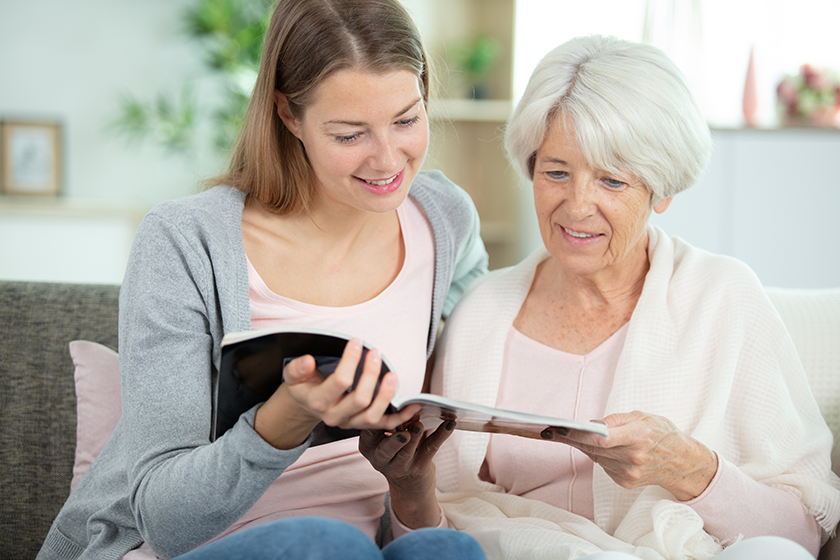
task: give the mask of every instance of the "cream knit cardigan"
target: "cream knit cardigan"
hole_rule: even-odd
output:
[[[840,519],[840,480],[830,470],[832,436],[817,407],[789,334],[753,272],[739,261],[698,250],[654,227],[648,227],[650,269],[631,321],[608,400],[606,414],[639,410],[664,416],[761,483],[784,489],[799,497],[824,529],[824,541]],[[477,478],[491,434],[455,431],[436,457],[439,497],[450,525],[476,536],[490,558],[572,559],[603,550],[622,551],[652,560],[712,558],[722,550],[721,543],[703,531],[703,519],[691,508],[657,485],[629,491],[616,484],[595,464],[593,484],[595,522],[538,501],[506,494],[502,488]],[[495,406],[501,374],[505,338],[531,286],[537,264],[551,256],[542,248],[515,267],[492,273],[475,282],[449,319],[440,346],[432,388],[445,396]]]

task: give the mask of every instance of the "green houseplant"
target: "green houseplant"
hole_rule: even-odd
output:
[[[468,41],[454,48],[452,59],[455,67],[467,82],[468,89],[468,97],[476,99],[484,99],[489,97],[486,80],[488,76],[495,66],[502,53],[502,44],[495,38],[486,34],[478,34]]]
[[[135,141],[150,141],[161,146],[169,153],[188,154],[196,150],[197,132],[200,122],[208,120],[214,131],[213,144],[220,153],[226,153],[237,136],[258,71],[265,33],[270,15],[271,0],[198,0],[184,14],[182,25],[183,33],[202,48],[206,65],[212,77],[224,85],[222,99],[213,105],[200,100],[190,83],[183,83],[180,94],[171,97],[160,92],[154,100],[144,100],[129,94],[121,99],[118,116],[110,123],[110,128],[118,134]]]

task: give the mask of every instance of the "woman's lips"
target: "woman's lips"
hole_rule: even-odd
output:
[[[570,243],[578,245],[585,245],[593,242],[603,236],[600,234],[584,232],[572,229],[564,226],[560,226],[564,234],[565,239]]]
[[[576,231],[566,227],[561,226],[566,233],[571,236],[577,238],[583,239],[595,237],[597,235],[588,233]]]
[[[370,180],[357,177],[355,178],[370,192],[379,195],[387,194],[396,190],[401,186],[404,175],[404,170],[395,175],[384,179]]]

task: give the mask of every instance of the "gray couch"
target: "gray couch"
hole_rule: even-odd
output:
[[[118,286],[35,283],[0,281],[0,470],[0,560],[28,560],[34,558],[53,519],[68,495],[74,459],[76,424],[76,405],[73,364],[69,355],[68,342],[79,339],[90,340],[117,350],[117,332]],[[840,422],[840,290],[805,291],[767,290],[789,328],[802,358],[820,407],[835,434]],[[840,547],[833,538],[822,550],[819,560],[840,560]],[[835,471],[840,462],[835,456]]]
[[[76,402],[74,382],[74,366],[69,354],[68,343],[77,339],[92,340],[117,350],[118,286],[6,282],[0,280],[0,470],[0,557],[4,560],[29,560],[35,557],[50,525],[68,495],[74,460],[76,433]]]

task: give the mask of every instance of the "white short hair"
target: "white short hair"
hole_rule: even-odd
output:
[[[573,122],[580,147],[590,165],[606,172],[627,171],[640,179],[652,193],[652,203],[671,197],[695,184],[707,166],[711,150],[711,134],[681,71],[661,50],[649,45],[600,36],[586,36],[573,39],[552,50],[538,63],[523,95],[506,127],[505,142],[510,159],[529,179],[533,181],[534,157],[545,139],[549,127],[559,118]]]

